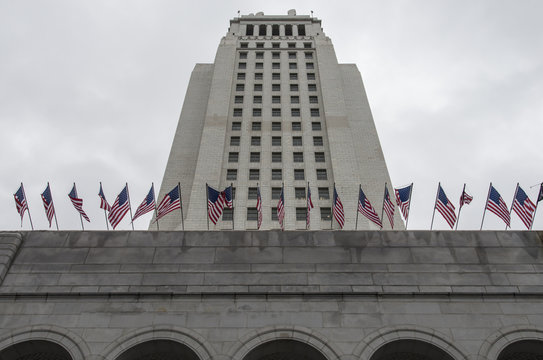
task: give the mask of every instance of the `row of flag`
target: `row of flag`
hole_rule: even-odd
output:
[[[111,206],[106,201],[101,182],[98,195],[101,201],[100,206],[104,211],[108,230],[110,224],[114,230],[130,210],[131,216],[131,225],[139,217],[151,211],[155,211],[155,221],[158,229],[158,220],[167,214],[175,210],[181,209],[181,220],[183,224],[183,211],[181,199],[181,190],[179,182],[171,191],[167,193],[158,205],[155,200],[154,184],[132,217],[131,207],[127,183]],[[528,230],[532,228],[538,203],[543,199],[543,184],[541,184],[539,194],[536,203],[532,202],[522,188],[517,184],[512,204],[510,210],[494,186],[490,183],[486,204],[481,225],[482,230],[485,216],[487,210],[495,214],[505,222],[506,228],[510,227],[511,215],[513,211],[517,214]],[[395,207],[385,182],[381,217],[376,211],[359,184],[359,194],[355,229],[357,229],[358,215],[361,214],[380,228],[383,228],[383,218],[385,213],[392,229],[394,228],[394,217]],[[457,228],[461,210],[464,205],[470,204],[473,198],[466,190],[465,183],[460,199],[458,214],[439,182],[437,192],[431,226],[432,230],[436,210],[440,213],[451,228]],[[233,184],[220,191],[214,189],[206,183],[208,223],[209,230],[209,219],[213,224],[217,224],[225,208],[234,209],[233,198]],[[413,188],[413,184],[403,187],[394,189],[396,203],[405,222],[407,228]],[[342,230],[345,224],[345,212],[334,183],[332,210],[332,220],[336,221]],[[50,228],[54,217],[57,229],[58,225],[49,183],[41,196]],[[17,211],[20,215],[22,224],[24,213],[28,211],[30,222],[33,229],[23,184],[19,188],[14,195]],[[68,196],[81,218],[81,225],[84,230],[83,219],[90,223],[89,218],[83,209],[83,200],[78,197],[75,182]],[[283,184],[277,206],[277,218],[282,230],[284,230],[285,207],[284,188]],[[314,208],[311,197],[311,190],[308,182],[306,193],[307,206],[306,217],[306,229],[310,229],[310,211]],[[260,188],[257,184],[257,228],[260,229],[262,222],[262,201]],[[231,226],[234,230],[234,220]]]

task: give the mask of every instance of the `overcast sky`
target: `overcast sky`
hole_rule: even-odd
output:
[[[361,72],[393,184],[399,186],[415,182],[409,229],[429,229],[438,181],[457,208],[464,181],[475,200],[462,210],[459,229],[479,229],[490,180],[510,207],[517,181],[535,202],[539,187],[530,187],[543,181],[543,36],[543,1],[392,0],[376,1],[147,1],[0,0],[0,230],[21,229],[13,198],[21,180],[24,184],[35,229],[48,229],[40,195],[49,180],[61,230],[80,229],[79,216],[66,196],[75,180],[91,222],[85,229],[106,229],[97,194],[100,180],[110,204],[128,181],[134,211],[153,183],[159,189],[191,71],[196,63],[212,63],[221,37],[226,34],[230,19],[240,13],[284,14],[293,7],[299,15],[313,13],[321,19],[326,35],[332,39],[339,63],[355,63]],[[503,221],[487,212],[484,229],[504,229]],[[136,229],[147,229],[150,214],[135,221]],[[437,212],[433,229],[447,229],[446,223]],[[543,208],[537,215],[534,228],[543,230]],[[513,214],[512,229],[524,229],[522,222]],[[117,229],[131,228],[126,218]],[[22,229],[31,228],[26,214]]]

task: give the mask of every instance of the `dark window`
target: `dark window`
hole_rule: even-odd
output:
[[[242,42],[241,44],[240,42],[240,47],[243,48],[248,48],[248,43],[246,42]]]
[[[308,91],[314,92],[317,91],[316,84],[308,84]]]
[[[318,97],[316,96],[309,96],[309,102],[313,104],[319,103],[318,102]]]
[[[281,146],[281,137],[279,136],[273,136],[272,139],[272,146]]]
[[[310,80],[316,80],[316,78],[315,73],[307,73],[307,79]]]
[[[300,137],[296,136],[292,138],[293,140],[293,146],[302,146],[302,137]]]
[[[291,116],[295,117],[299,117],[300,115],[300,109],[298,108],[292,108],[291,111]]]
[[[305,59],[313,59],[313,53],[311,52],[305,52]]]
[[[303,187],[296,187],[295,190],[295,198],[298,199],[304,199],[306,198],[306,194],[305,193],[306,189]]]
[[[305,178],[304,169],[294,169],[294,180],[304,180]]]
[[[256,43],[256,48],[264,48],[264,43],[262,42],[258,42],[260,43]]]
[[[317,180],[327,180],[327,173],[326,169],[318,169],[316,170]]]
[[[232,131],[237,131],[241,130],[241,122],[233,122],[232,125]]]
[[[276,96],[272,96],[272,103],[276,104],[277,103],[281,103],[281,97],[279,96],[274,95]]]
[[[249,187],[248,190],[248,200],[252,200],[257,199],[257,187]]]
[[[280,48],[280,43],[272,43],[272,48]]]
[[[279,122],[272,122],[272,131],[281,131],[281,123]]]
[[[303,162],[303,152],[294,152],[293,155],[293,161],[296,162]]]
[[[312,130],[316,131],[320,131],[321,129],[321,123],[319,122],[312,122]]]
[[[292,25],[288,24],[289,25],[285,25],[285,36],[292,36],[293,34],[292,29]]]
[[[280,69],[280,63],[276,62],[272,63],[272,69]]]
[[[314,146],[323,146],[323,138],[319,136],[315,136],[317,137],[313,137],[313,142]]]
[[[292,125],[292,131],[301,131],[301,122],[293,122]]]
[[[296,59],[296,52],[289,52],[288,54],[288,58],[291,59]]]
[[[292,42],[290,43],[288,43],[288,48],[296,48],[296,43]]]
[[[271,220],[273,221],[277,221],[278,219],[277,211],[277,207],[272,207],[271,216]]]
[[[245,80],[246,76],[245,78],[245,73],[238,73],[237,76],[237,80]]]
[[[264,52],[256,52],[256,59],[263,59],[264,57]]]
[[[272,169],[271,178],[273,180],[282,180],[282,169]]]
[[[272,25],[272,36],[279,36],[279,25]]]
[[[272,80],[280,80],[280,73],[272,73]]]
[[[289,69],[294,70],[292,69],[297,69],[297,64],[292,62],[290,63],[289,64]]]
[[[312,48],[312,44],[308,42],[304,43],[304,48]]]
[[[261,129],[261,122],[252,122],[252,130],[255,131],[260,131]]]
[[[299,87],[298,84],[290,84],[290,91],[299,91]]]
[[[259,27],[259,35],[262,36],[266,36],[267,34],[267,25],[261,24]],[[262,46],[263,48],[263,43]]]
[[[227,180],[236,180],[237,178],[237,169],[227,169],[226,181]]]
[[[254,91],[262,91],[262,84],[254,84]]]
[[[275,200],[280,198],[280,196],[282,188],[280,187],[272,187],[272,200]]]
[[[304,207],[297,207],[296,210],[296,220],[299,221],[305,221],[306,219],[306,213],[307,209]]]
[[[319,199],[326,200],[330,199],[329,188],[325,187],[319,187],[318,189],[318,193]]]
[[[235,101],[233,102],[238,103],[243,103],[243,101],[244,97],[242,96],[235,96]]]
[[[260,153],[258,152],[251,152],[250,155],[250,162],[260,162]]]
[[[230,139],[230,146],[239,146],[240,144],[240,137],[238,136],[232,136]]]
[[[241,69],[246,69],[246,64],[245,62],[241,62],[238,64],[238,68]]]
[[[325,156],[324,152],[315,152],[315,162],[325,162]]]
[[[272,91],[280,91],[281,87],[280,88],[280,84],[272,84]]]
[[[236,84],[236,91],[244,91],[244,84]]]
[[[255,69],[263,69],[263,64],[262,62],[259,62],[255,63]]]
[[[262,113],[262,109],[258,108],[254,108],[252,111],[253,117],[261,117]]]
[[[263,73],[255,73],[255,80],[263,80]]]
[[[223,211],[222,218],[223,221],[232,221],[233,219],[233,209],[227,208],[226,207]]]
[[[256,207],[252,208],[247,208],[247,221],[257,221],[258,217],[258,212]]]
[[[262,96],[253,96],[253,103],[257,104],[261,104],[262,102]]]
[[[233,111],[233,116],[236,117],[241,117],[242,115],[242,109],[240,108],[235,108]]]
[[[254,25],[246,25],[246,34],[247,36],[251,36],[254,35]]]
[[[321,220],[326,220],[330,221],[331,219],[331,209],[328,207],[322,207],[320,208]]]
[[[306,69],[314,69],[314,63],[310,62],[306,63]]]
[[[261,144],[261,137],[259,136],[252,136],[251,139],[251,145],[254,146],[260,146]]]
[[[320,112],[318,108],[314,108],[310,109],[311,116],[314,117],[318,117],[320,116]]]
[[[272,59],[280,59],[280,52],[272,52]]]
[[[296,73],[290,73],[289,75],[289,79],[292,80],[298,80],[298,74]]]
[[[272,111],[272,116],[275,117],[280,117],[281,115],[281,109],[279,108],[273,108]]]
[[[291,101],[291,104],[299,104],[300,101],[299,96],[292,96],[290,97]]]
[[[240,52],[239,58],[242,59],[247,59],[247,52]]]
[[[229,152],[228,162],[232,163],[236,163],[238,162],[239,154],[238,152]]]
[[[301,36],[305,36],[306,34],[305,25],[301,24],[302,25],[298,25],[298,35]]]
[[[259,169],[249,169],[249,180],[259,180]]]
[[[282,153],[280,152],[272,152],[272,162],[281,162],[282,160]]]

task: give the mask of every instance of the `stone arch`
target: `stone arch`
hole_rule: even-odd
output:
[[[189,354],[194,353],[190,360],[209,360],[215,356],[215,353],[202,336],[195,332],[188,329],[170,326],[151,326],[132,331],[122,336],[117,339],[105,349],[103,357],[106,360],[112,360],[123,359],[122,355],[131,349],[138,349],[138,346],[143,346],[139,349],[147,350],[162,345],[172,350],[173,353],[185,351],[185,354]]]
[[[275,326],[251,331],[237,341],[230,349],[227,355],[228,359],[241,360],[245,359],[250,352],[260,346],[273,341],[294,341],[309,346],[319,352],[325,360],[338,360],[340,357],[340,353],[336,347],[322,335],[313,330],[304,327],[296,326]]]
[[[406,341],[413,341],[418,343],[413,343],[421,349],[426,349],[430,351],[435,350],[435,354],[442,354],[444,359],[451,358],[455,360],[467,359],[466,352],[454,343],[443,334],[439,333],[433,329],[416,326],[397,326],[382,328],[370,334],[355,348],[354,353],[355,357],[362,360],[370,360],[375,354],[379,355],[378,351],[386,346],[395,342],[396,349],[402,349],[407,344]],[[384,354],[388,350],[382,350]]]
[[[511,326],[499,330],[487,338],[479,350],[479,357],[483,359],[496,360],[500,358],[500,356],[507,353],[507,351],[515,350],[515,347],[509,347],[515,344],[520,345],[537,346],[539,343],[543,344],[543,330],[532,326]],[[525,343],[527,342],[531,342],[531,344]],[[506,356],[502,356],[502,360]],[[522,344],[521,342],[526,342]]]
[[[78,360],[84,360],[88,358],[90,354],[89,348],[82,338],[70,331],[61,327],[45,325],[36,325],[13,330],[7,333],[0,335],[0,354],[9,354],[10,349],[27,349],[39,351],[49,351],[59,354],[59,359]]]

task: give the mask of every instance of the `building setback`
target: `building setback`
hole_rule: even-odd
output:
[[[284,183],[286,230],[306,229],[306,189],[309,182],[315,207],[311,213],[311,230],[338,228],[338,224],[331,221],[334,182],[345,209],[346,231],[355,229],[359,183],[380,216],[385,183],[393,195],[390,179],[360,74],[355,64],[339,64],[331,41],[324,33],[319,19],[305,15],[297,15],[292,9],[286,16],[260,14],[241,16],[230,21],[230,28],[221,41],[213,64],[197,64],[192,73],[160,191],[160,199],[180,181],[184,207],[184,225],[186,230],[207,230],[206,182],[215,189],[223,189],[231,184],[235,189],[234,212],[234,229],[256,229],[256,188],[260,186],[263,203],[263,230],[280,229],[275,212],[279,196]],[[168,215],[159,222],[160,230],[182,230],[180,215]],[[232,229],[232,211],[227,209],[220,222],[209,229]],[[358,220],[358,230],[378,229],[362,215]],[[402,230],[403,225],[397,212],[394,227]],[[391,229],[386,219],[384,229]],[[156,229],[156,224],[151,222],[150,229]]]

